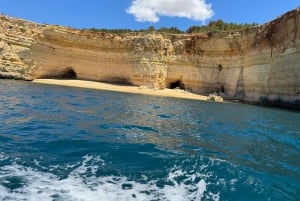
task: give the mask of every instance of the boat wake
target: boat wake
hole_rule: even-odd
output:
[[[144,175],[139,179],[135,181],[128,177],[124,176],[97,176],[101,166],[107,165],[99,156],[95,157],[91,156],[84,156],[79,164],[66,165],[64,168],[74,168],[66,177],[61,177],[55,174],[42,170],[47,168],[41,166],[37,160],[34,161],[35,165],[42,168],[25,167],[14,162],[0,168],[0,200],[14,201],[21,200],[55,200],[74,201],[115,200],[168,200],[172,201],[181,200],[219,200],[219,194],[214,194],[207,191],[207,183],[205,178],[210,175],[203,175],[197,172],[187,171],[178,166],[171,168],[165,179],[149,179]],[[56,166],[52,166],[47,169],[52,171],[62,167]],[[1,155],[0,160],[8,160],[5,156]]]

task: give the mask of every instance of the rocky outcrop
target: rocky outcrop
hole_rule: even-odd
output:
[[[5,16],[0,16],[0,78],[12,78],[23,79],[77,77],[79,79],[128,84],[143,86],[158,89],[178,87],[197,93],[205,94],[216,93],[222,95],[224,98],[255,102],[265,102],[283,105],[300,106],[300,8],[285,14],[279,18],[264,25],[243,30],[238,32],[222,33],[208,33],[195,35],[187,34],[176,35],[157,33],[126,33],[122,34],[96,33],[64,27],[38,24]]]

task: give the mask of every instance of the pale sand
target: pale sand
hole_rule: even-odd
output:
[[[195,94],[183,90],[175,89],[170,89],[158,90],[148,89],[147,87],[127,86],[117,85],[105,83],[91,81],[77,80],[70,80],[48,79],[36,79],[31,82],[43,84],[59,85],[61,86],[76,87],[93,89],[102,90],[120,92],[138,94],[157,96],[169,97],[186,99],[201,100],[207,100],[208,97],[206,96]]]

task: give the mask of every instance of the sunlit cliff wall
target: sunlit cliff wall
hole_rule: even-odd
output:
[[[257,102],[273,102],[279,104],[287,104],[300,105],[300,9],[298,8],[264,25],[237,32],[225,33],[213,33],[194,35],[186,34],[176,35],[156,33],[131,33],[121,34],[95,33],[63,27],[37,24],[4,16],[0,16],[0,77],[5,78],[24,79],[47,78],[62,78],[71,68],[75,71],[78,79],[93,80],[97,81],[123,83],[135,85],[142,85],[157,89],[161,89],[172,86],[176,83],[180,83],[187,90],[197,93],[207,94],[217,92],[226,98]]]

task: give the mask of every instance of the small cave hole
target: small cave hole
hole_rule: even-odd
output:
[[[164,56],[167,56],[168,54],[168,48],[164,48]]]
[[[67,68],[62,76],[62,78],[67,79],[76,79],[77,78],[77,74],[76,73],[73,69],[74,68]]]
[[[225,93],[225,89],[223,84],[221,87],[221,92],[224,93]]]
[[[223,68],[222,64],[219,64],[218,67],[219,72],[221,72]]]
[[[185,84],[181,81],[180,80],[170,83],[169,88],[172,89],[178,88],[184,90],[185,90]]]

